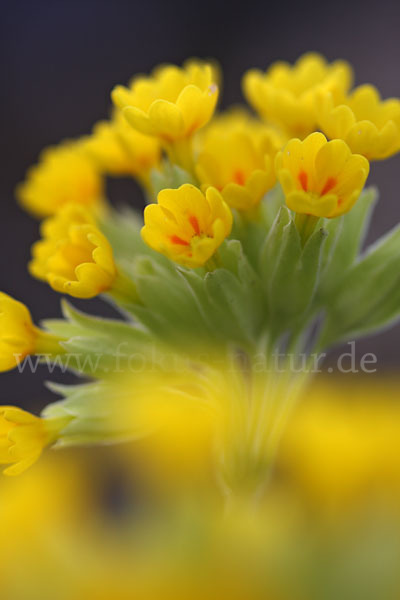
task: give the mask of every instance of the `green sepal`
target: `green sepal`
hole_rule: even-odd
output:
[[[325,301],[329,302],[329,298],[336,288],[347,270],[357,258],[361,250],[369,225],[373,210],[378,198],[377,188],[370,187],[363,192],[355,205],[350,212],[338,218],[328,219],[322,219],[323,225],[329,235],[322,256],[321,279],[318,291],[318,297],[321,304]]]
[[[297,324],[304,319],[312,304],[319,280],[322,253],[327,237],[327,232],[322,228],[316,229],[303,246],[290,210],[282,206],[272,226],[268,236],[261,250],[259,268],[262,275],[264,288],[267,294],[270,317],[269,327],[276,334],[281,333]]]
[[[321,339],[321,345],[326,346],[348,338],[369,334],[398,319],[400,315],[399,289],[400,285],[400,226],[396,228],[380,239],[367,250],[360,260],[347,270],[334,294],[326,306],[326,320]]]
[[[141,326],[131,322],[125,322],[87,315],[71,306],[64,298],[62,303],[62,310],[65,320],[47,320],[43,323],[50,332],[65,338],[61,345],[67,353],[58,355],[54,364],[64,370],[68,370],[99,378],[114,372],[116,367],[116,356],[130,358],[137,356],[144,356],[149,353],[154,340],[150,333]],[[124,359],[118,358],[118,365]]]
[[[56,446],[66,446],[86,444],[109,443],[115,443],[133,439],[137,439],[148,435],[150,431],[141,427],[135,427],[130,409],[130,405],[126,397],[116,393],[115,382],[102,381],[73,386],[68,386],[51,383],[47,383],[47,387],[55,393],[62,395],[63,399],[47,406],[42,412],[41,416],[45,418],[73,417],[62,431]]]

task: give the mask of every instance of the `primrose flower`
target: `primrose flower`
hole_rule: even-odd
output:
[[[37,217],[42,218],[55,214],[63,206],[68,203],[80,204],[97,211],[104,205],[103,192],[103,179],[91,160],[83,153],[81,142],[66,142],[56,147],[50,147],[41,154],[39,163],[28,170],[26,181],[18,185],[16,192],[19,200],[23,207]]]
[[[57,215],[47,218],[41,223],[40,230],[42,239],[34,243],[31,249],[32,259],[28,265],[29,273],[38,279],[47,281],[48,270],[47,269],[47,260],[56,252],[61,240],[67,238],[69,229],[72,224],[77,225],[96,224],[94,217],[91,212],[81,205],[69,204],[62,207]]]
[[[277,151],[283,145],[277,133],[254,119],[242,113],[234,113],[228,116],[223,115],[207,128],[200,145],[200,152],[196,165],[196,173],[202,185],[202,189],[212,186],[218,189],[221,193],[223,198],[230,207],[243,211],[253,208],[261,199],[275,184],[275,177],[273,161]]]
[[[382,101],[378,91],[373,85],[363,85],[358,87],[345,99],[339,102],[331,93],[325,90],[320,90],[316,102],[318,122],[320,127],[329,138],[341,138],[346,142],[352,151],[361,154],[370,160],[382,160],[400,151],[400,99],[392,98]]]
[[[0,372],[8,371],[14,368],[19,364],[29,355],[43,353],[60,353],[64,351],[58,343],[59,338],[41,330],[33,324],[29,310],[25,305],[0,291]]]
[[[95,225],[71,223],[65,232],[65,236],[60,238],[54,245],[51,237],[40,246],[36,246],[33,252],[34,257],[30,267],[31,273],[38,277],[47,281],[54,290],[79,298],[91,298],[110,289],[115,281],[117,274],[111,246],[106,238]]]
[[[283,151],[277,154],[275,164],[276,172],[283,189],[288,207],[298,213],[313,215],[319,217],[336,217],[349,211],[357,200],[363,188],[369,172],[369,164],[366,158],[357,154],[352,154],[346,143],[341,140],[335,140],[328,142],[323,134],[317,132],[310,135],[303,141],[296,139],[290,140]]]
[[[232,215],[229,208],[218,191],[213,188],[208,188],[204,195],[198,188],[190,184],[184,184],[178,189],[164,189],[158,195],[158,203],[147,206],[144,213],[145,225],[142,229],[142,236],[145,242],[152,248],[176,262],[189,267],[201,267],[210,259],[224,240],[230,233],[232,225]]]
[[[243,82],[244,93],[248,101],[261,116],[268,122],[278,125],[291,136],[296,136],[303,138],[316,129],[317,123],[315,108],[316,95],[321,88],[331,92],[334,98],[340,101],[351,87],[352,79],[352,71],[350,65],[342,60],[329,64],[321,55],[314,53],[309,53],[300,57],[293,66],[281,61],[275,63],[264,73],[254,68],[245,74]]]
[[[140,180],[147,182],[149,171],[158,166],[161,156],[160,144],[156,138],[142,134],[129,126],[121,111],[115,110],[112,119],[108,121],[103,121],[96,124],[91,135],[84,141],[84,149],[96,164],[100,171],[110,175],[120,176],[129,175],[136,177]]]
[[[19,408],[11,406],[0,406],[0,464],[9,465],[3,472],[7,475],[18,475],[31,466],[40,456],[44,448],[55,442],[60,431],[67,425],[71,418],[67,417],[51,419],[42,419],[31,414]]]
[[[155,69],[150,77],[140,76],[133,79],[129,88],[118,86],[112,91],[112,98],[117,107],[123,110],[126,118],[133,127],[144,134],[156,136],[169,142],[191,136],[197,130],[205,125],[212,117],[218,97],[218,87],[216,81],[216,75],[212,65],[198,61],[190,61],[181,68],[171,65],[164,65]]]

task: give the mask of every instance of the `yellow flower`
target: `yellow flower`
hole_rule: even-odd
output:
[[[161,157],[160,144],[154,137],[144,135],[129,126],[121,111],[115,110],[111,120],[97,123],[92,134],[84,142],[84,149],[97,165],[100,171],[112,175],[131,175],[147,182],[149,171],[158,165]]]
[[[55,442],[61,429],[65,427],[72,418],[68,417],[56,419],[42,419],[31,414],[19,408],[11,406],[0,406],[0,464],[7,465],[11,465],[4,470],[4,474],[9,475],[18,475],[31,466],[40,456],[44,448]]]
[[[379,160],[384,159],[400,151],[400,99],[392,98],[382,101],[376,88],[371,85],[363,85],[358,87],[344,100],[338,102],[333,95],[325,90],[320,90],[316,102],[318,121],[320,127],[329,138],[341,138],[346,142],[352,151],[361,154],[370,160]]]
[[[34,325],[29,311],[25,305],[0,291],[0,372],[11,370],[19,364],[29,355],[43,353],[64,352],[58,343],[59,339],[52,335],[43,331]]]
[[[19,185],[16,191],[18,199],[24,208],[36,216],[40,218],[55,214],[63,206],[68,203],[80,204],[92,209],[100,209],[104,203],[103,196],[103,181],[98,171],[94,166],[92,161],[83,153],[81,141],[73,142],[68,141],[58,146],[46,149],[41,155],[39,163],[28,170],[26,181]]]
[[[78,224],[72,223],[68,228],[64,237],[59,240],[51,253],[43,252],[43,256],[39,257],[39,253],[35,256],[36,262],[35,267],[31,267],[31,272],[39,275],[46,280],[54,290],[79,298],[91,298],[111,288],[117,276],[117,272],[111,246],[106,238],[97,227],[91,224]]]
[[[202,190],[212,186],[218,189],[229,206],[242,211],[248,210],[254,207],[275,183],[275,176],[273,162],[276,153],[283,145],[278,133],[252,118],[242,111],[235,111],[230,114],[219,117],[207,128],[200,142],[200,152],[196,165],[196,173],[202,185]]]
[[[44,220],[41,224],[40,230],[42,239],[33,244],[31,251],[32,253],[32,259],[28,266],[29,272],[35,277],[42,280],[47,281],[48,270],[47,261],[56,252],[61,240],[68,239],[68,232],[71,225],[96,225],[95,220],[91,212],[83,206],[75,204],[68,204],[61,208],[58,214]]]
[[[32,245],[32,259],[28,266],[30,273],[36,278],[48,282],[54,290],[80,298],[90,298],[107,291],[120,301],[133,301],[138,299],[135,285],[124,273],[117,269],[114,259],[111,245],[98,228],[93,214],[84,207],[71,204],[61,209],[58,215],[46,219],[41,225],[42,239]]]
[[[296,139],[290,140],[283,151],[277,154],[275,164],[276,172],[283,189],[288,207],[298,213],[313,215],[317,217],[336,217],[349,211],[356,201],[362,190],[369,172],[369,164],[366,158],[357,154],[352,154],[346,143],[341,140],[335,140],[328,142],[323,134],[317,132],[310,135],[303,141]]]
[[[112,92],[113,101],[119,108],[124,110],[124,114],[130,124],[136,129],[147,135],[154,135],[169,142],[190,136],[209,121],[214,111],[218,96],[218,87],[216,83],[216,78],[212,65],[198,61],[190,61],[181,68],[171,65],[164,65],[155,69],[150,77],[140,76],[134,78],[129,88],[118,86]]]
[[[144,214],[145,225],[142,229],[142,236],[145,242],[153,249],[165,255],[176,262],[191,267],[199,267],[204,265],[213,255],[223,241],[230,233],[232,225],[232,214],[219,192],[213,188],[208,188],[205,194],[191,184],[184,184],[178,189],[166,189],[161,191],[158,196],[158,204],[152,204],[146,207]]]
[[[245,74],[243,82],[244,93],[248,101],[263,118],[270,122],[278,125],[288,132],[289,137],[296,136],[303,138],[316,129],[315,99],[318,91],[322,88],[331,92],[334,98],[341,100],[350,88],[352,81],[352,70],[348,63],[339,60],[329,65],[321,55],[314,53],[309,53],[300,57],[296,63],[292,66],[284,62],[276,62],[264,73],[254,69]]]

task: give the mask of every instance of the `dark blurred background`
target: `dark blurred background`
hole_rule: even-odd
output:
[[[110,106],[109,92],[116,83],[125,83],[135,72],[146,72],[159,62],[180,63],[189,56],[216,57],[224,70],[224,106],[241,100],[240,78],[246,69],[253,66],[264,68],[278,58],[293,61],[306,50],[318,50],[331,59],[346,58],[354,65],[357,83],[371,82],[377,85],[383,96],[400,96],[400,10],[398,2],[359,2],[342,0],[311,2],[303,1],[230,3],[204,0],[197,5],[183,0],[147,0],[139,2],[96,0],[67,1],[47,0],[1,2],[0,34],[2,75],[1,110],[1,148],[0,289],[23,301],[29,306],[36,321],[59,315],[59,296],[47,286],[30,278],[26,270],[30,245],[38,238],[38,224],[15,204],[13,192],[15,184],[23,179],[26,168],[35,162],[41,149],[62,139],[88,133],[95,121],[106,116]],[[374,239],[400,221],[400,156],[373,165],[370,182],[379,185],[381,197],[369,238]],[[38,410],[50,399],[50,394],[41,384],[49,375],[42,370],[37,375],[12,373],[1,375],[1,404],[17,404]],[[357,343],[357,356],[371,351],[378,357],[378,372],[398,367],[398,348],[400,337],[400,325],[389,331]],[[119,186],[111,181],[110,188],[117,200],[120,195],[136,204],[141,202],[135,184]],[[92,301],[92,310],[104,311],[100,301]],[[61,374],[51,379],[65,379]]]

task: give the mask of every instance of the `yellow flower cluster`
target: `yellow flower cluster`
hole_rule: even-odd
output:
[[[56,215],[42,226],[42,240],[33,246],[32,275],[49,282],[55,290],[88,298],[113,287],[116,271],[110,246],[96,225],[98,210],[103,204],[103,175],[131,175],[139,180],[154,204],[146,209],[143,238],[148,245],[177,262],[192,267],[204,266],[230,232],[235,210],[252,219],[258,219],[257,208],[265,195],[279,182],[283,190],[287,206],[296,213],[331,218],[347,213],[360,195],[369,172],[368,160],[385,158],[400,150],[400,101],[396,99],[382,101],[373,86],[362,86],[351,92],[353,76],[351,67],[344,61],[329,63],[320,55],[311,53],[300,57],[293,66],[282,62],[275,63],[264,73],[253,69],[244,75],[244,94],[263,120],[256,118],[243,109],[235,109],[213,116],[218,98],[219,73],[213,63],[191,60],[182,66],[164,65],[157,68],[148,76],[136,76],[128,87],[118,86],[111,92],[115,106],[110,120],[98,123],[90,136],[47,151],[19,188],[18,195],[25,207],[39,216]],[[153,175],[166,182],[171,164],[184,169],[178,180],[164,186],[181,189],[163,189],[157,199]],[[163,149],[168,154],[169,164],[160,159]]]
[[[330,139],[338,138],[343,139],[348,145],[352,151],[363,155],[370,160],[379,160],[387,158],[400,151],[400,100],[394,98],[382,101],[378,92],[373,85],[362,85],[357,88],[346,98],[339,101],[329,92],[319,93],[317,97],[317,113],[319,126]]]
[[[369,160],[378,160],[386,158],[400,151],[400,99],[393,98],[383,101],[375,87],[371,85],[362,85],[351,91],[352,79],[352,69],[346,62],[338,61],[329,65],[322,56],[312,53],[301,56],[294,66],[280,62],[274,64],[264,73],[254,69],[247,72],[243,80],[243,89],[248,101],[265,120],[281,128],[290,137],[294,136],[302,139],[319,128],[329,139],[341,139],[347,143],[352,152],[361,154]]]
[[[264,73],[254,69],[247,72],[243,80],[243,87],[246,98],[259,114],[268,122],[273,123],[282,128],[289,137],[293,136],[302,138],[317,129],[317,116],[315,106],[316,96],[321,89],[328,92],[338,101],[344,98],[352,83],[352,69],[346,62],[340,61],[328,64],[323,57],[315,53],[309,53],[304,55],[292,66],[284,62],[275,63]]]

